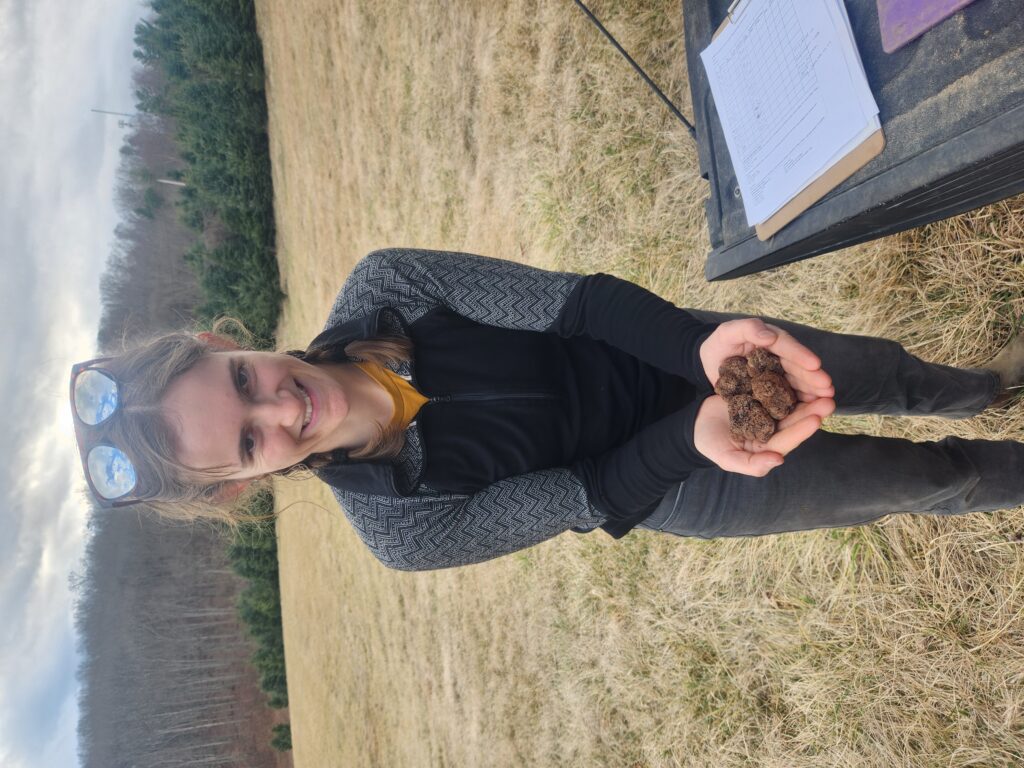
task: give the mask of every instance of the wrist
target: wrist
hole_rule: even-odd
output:
[[[710,455],[714,453],[713,443],[708,440],[709,434],[705,426],[716,419],[716,409],[721,398],[713,394],[696,400],[688,407],[691,411],[684,420],[683,438],[691,462],[697,467],[711,467],[718,465]]]
[[[689,363],[690,369],[694,371],[694,381],[699,397],[706,397],[713,391],[715,378],[717,373],[717,367],[712,359],[714,355],[711,350],[707,349],[709,340],[721,325],[718,324],[708,324],[697,338],[693,358]]]

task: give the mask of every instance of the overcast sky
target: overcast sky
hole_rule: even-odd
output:
[[[99,316],[98,278],[111,247],[114,226],[113,187],[123,132],[115,118],[92,114],[92,107],[131,113],[134,104],[129,83],[133,25],[144,14],[142,3],[131,0],[0,0],[0,325],[5,342],[0,349],[0,399],[9,418],[0,447],[0,645],[0,764],[5,768],[77,766],[77,663],[68,574],[80,570],[86,515],[80,464],[74,449],[67,398],[70,364],[93,356]]]

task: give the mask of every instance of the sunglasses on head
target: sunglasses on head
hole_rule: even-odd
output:
[[[75,431],[87,482],[94,496],[102,507],[120,507],[144,501],[132,495],[137,487],[137,477],[134,465],[125,453],[106,439],[104,426],[117,415],[121,405],[119,387],[113,374],[99,366],[111,358],[104,357],[77,364],[71,368],[70,395]]]

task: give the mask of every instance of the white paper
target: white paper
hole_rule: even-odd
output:
[[[701,55],[704,63],[742,195],[748,224],[763,222],[878,128],[877,107],[865,76],[842,0],[744,0],[731,22]]]

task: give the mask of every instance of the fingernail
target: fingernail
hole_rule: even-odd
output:
[[[770,331],[766,330],[758,332],[758,336],[762,338],[773,338],[775,334]]]

